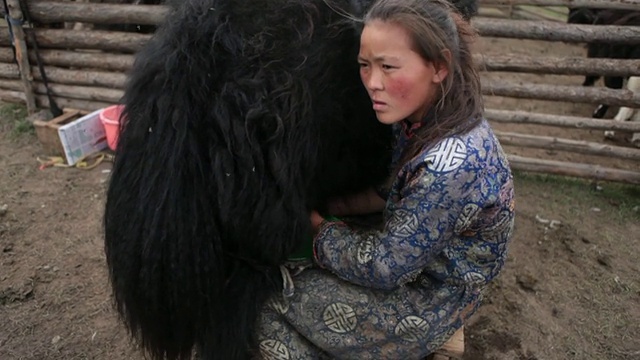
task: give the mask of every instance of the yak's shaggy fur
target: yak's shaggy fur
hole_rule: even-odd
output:
[[[280,266],[302,241],[310,237],[309,209],[321,209],[328,197],[349,193],[379,183],[388,171],[390,138],[389,128],[379,124],[358,75],[357,57],[359,32],[354,22],[339,14],[345,12],[361,16],[368,0],[187,0],[171,10],[166,22],[138,55],[125,92],[126,118],[120,137],[107,198],[105,219],[106,255],[117,308],[129,330],[154,359],[189,359],[195,346],[203,359],[247,359],[253,346],[254,322],[267,297],[282,289]]]
[[[356,59],[358,36],[357,27],[319,0],[307,1],[295,0],[191,0],[174,10],[149,44],[138,56],[124,97],[127,121],[121,134],[107,198],[105,218],[106,251],[117,307],[132,333],[156,359],[188,357],[196,344],[205,359],[243,359],[252,345],[253,323],[267,296],[282,288],[279,267],[298,245],[310,236],[309,209],[320,208],[328,197],[371,186],[382,179],[388,159],[389,130],[377,123],[368,95],[360,83]],[[358,3],[336,2],[333,6],[359,15]]]

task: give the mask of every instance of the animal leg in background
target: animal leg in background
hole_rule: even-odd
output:
[[[623,87],[624,80],[622,77],[610,76],[604,76],[604,82],[606,87],[612,89],[622,89]],[[592,118],[604,118],[610,106],[606,104],[599,104],[592,114]]]
[[[635,11],[611,9],[604,9],[586,8],[570,8],[569,15],[566,23],[575,24],[607,25],[626,26],[640,26],[640,11]],[[587,58],[632,59],[640,59],[640,47],[634,45],[601,43],[587,43]],[[618,76],[604,76],[604,84],[607,88],[614,89],[621,89],[625,78]],[[601,118],[605,117],[609,106],[605,104],[600,104],[592,113],[592,118]],[[592,86],[601,77],[598,75],[587,75],[582,86]]]
[[[614,121],[631,121],[640,122],[640,109],[636,109],[628,107],[621,107],[618,112],[614,118]],[[636,94],[640,94],[640,77],[630,77],[627,83],[627,88],[632,91]],[[631,141],[635,146],[640,147],[640,132],[637,132],[632,135]],[[604,136],[608,138],[611,138],[615,136],[615,131],[605,131]]]

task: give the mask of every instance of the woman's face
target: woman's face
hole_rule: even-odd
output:
[[[358,57],[361,79],[373,102],[373,108],[380,123],[391,124],[407,119],[412,122],[420,122],[434,102],[440,84],[449,72],[445,66],[436,67],[433,63],[427,61],[412,49],[412,42],[409,34],[402,26],[392,23],[375,20],[365,25],[361,36],[360,51]]]

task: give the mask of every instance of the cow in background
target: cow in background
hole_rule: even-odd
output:
[[[575,24],[602,25],[631,26],[640,26],[640,11],[636,11],[609,9],[577,8],[570,9],[567,22]],[[613,44],[605,43],[589,43],[587,46],[587,57],[592,58],[627,59],[640,59],[640,45]],[[623,87],[625,78],[620,76],[604,76],[604,83],[606,87],[613,89],[622,89]],[[609,106],[601,103],[591,115],[595,118],[602,118],[605,116]],[[582,86],[593,86],[600,77],[599,75],[587,75]]]
[[[625,107],[621,107],[617,113],[614,118],[615,121],[631,121],[640,122],[640,109],[636,108]],[[636,94],[640,94],[640,76],[633,76],[628,78],[627,84],[627,88]],[[635,146],[640,148],[640,132],[637,132],[632,135],[631,139],[631,143]],[[614,131],[605,131],[604,136],[608,138],[612,138],[616,135]]]

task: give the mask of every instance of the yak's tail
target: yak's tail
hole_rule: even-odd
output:
[[[170,14],[166,23],[138,56],[125,92],[123,123],[108,191],[104,219],[106,257],[118,312],[129,330],[153,359],[189,359],[195,346],[205,350],[205,359],[244,359],[253,342],[254,322],[267,296],[282,285],[278,267],[294,249],[297,239],[304,239],[309,229],[303,186],[283,166],[307,158],[286,159],[286,138],[294,136],[281,127],[279,114],[275,114],[263,81],[245,76],[246,82],[232,82],[230,76],[244,76],[237,72],[255,70],[235,67],[244,55],[242,34],[230,27],[228,7],[235,1],[188,1]],[[252,6],[253,1],[245,1],[245,6]]]

